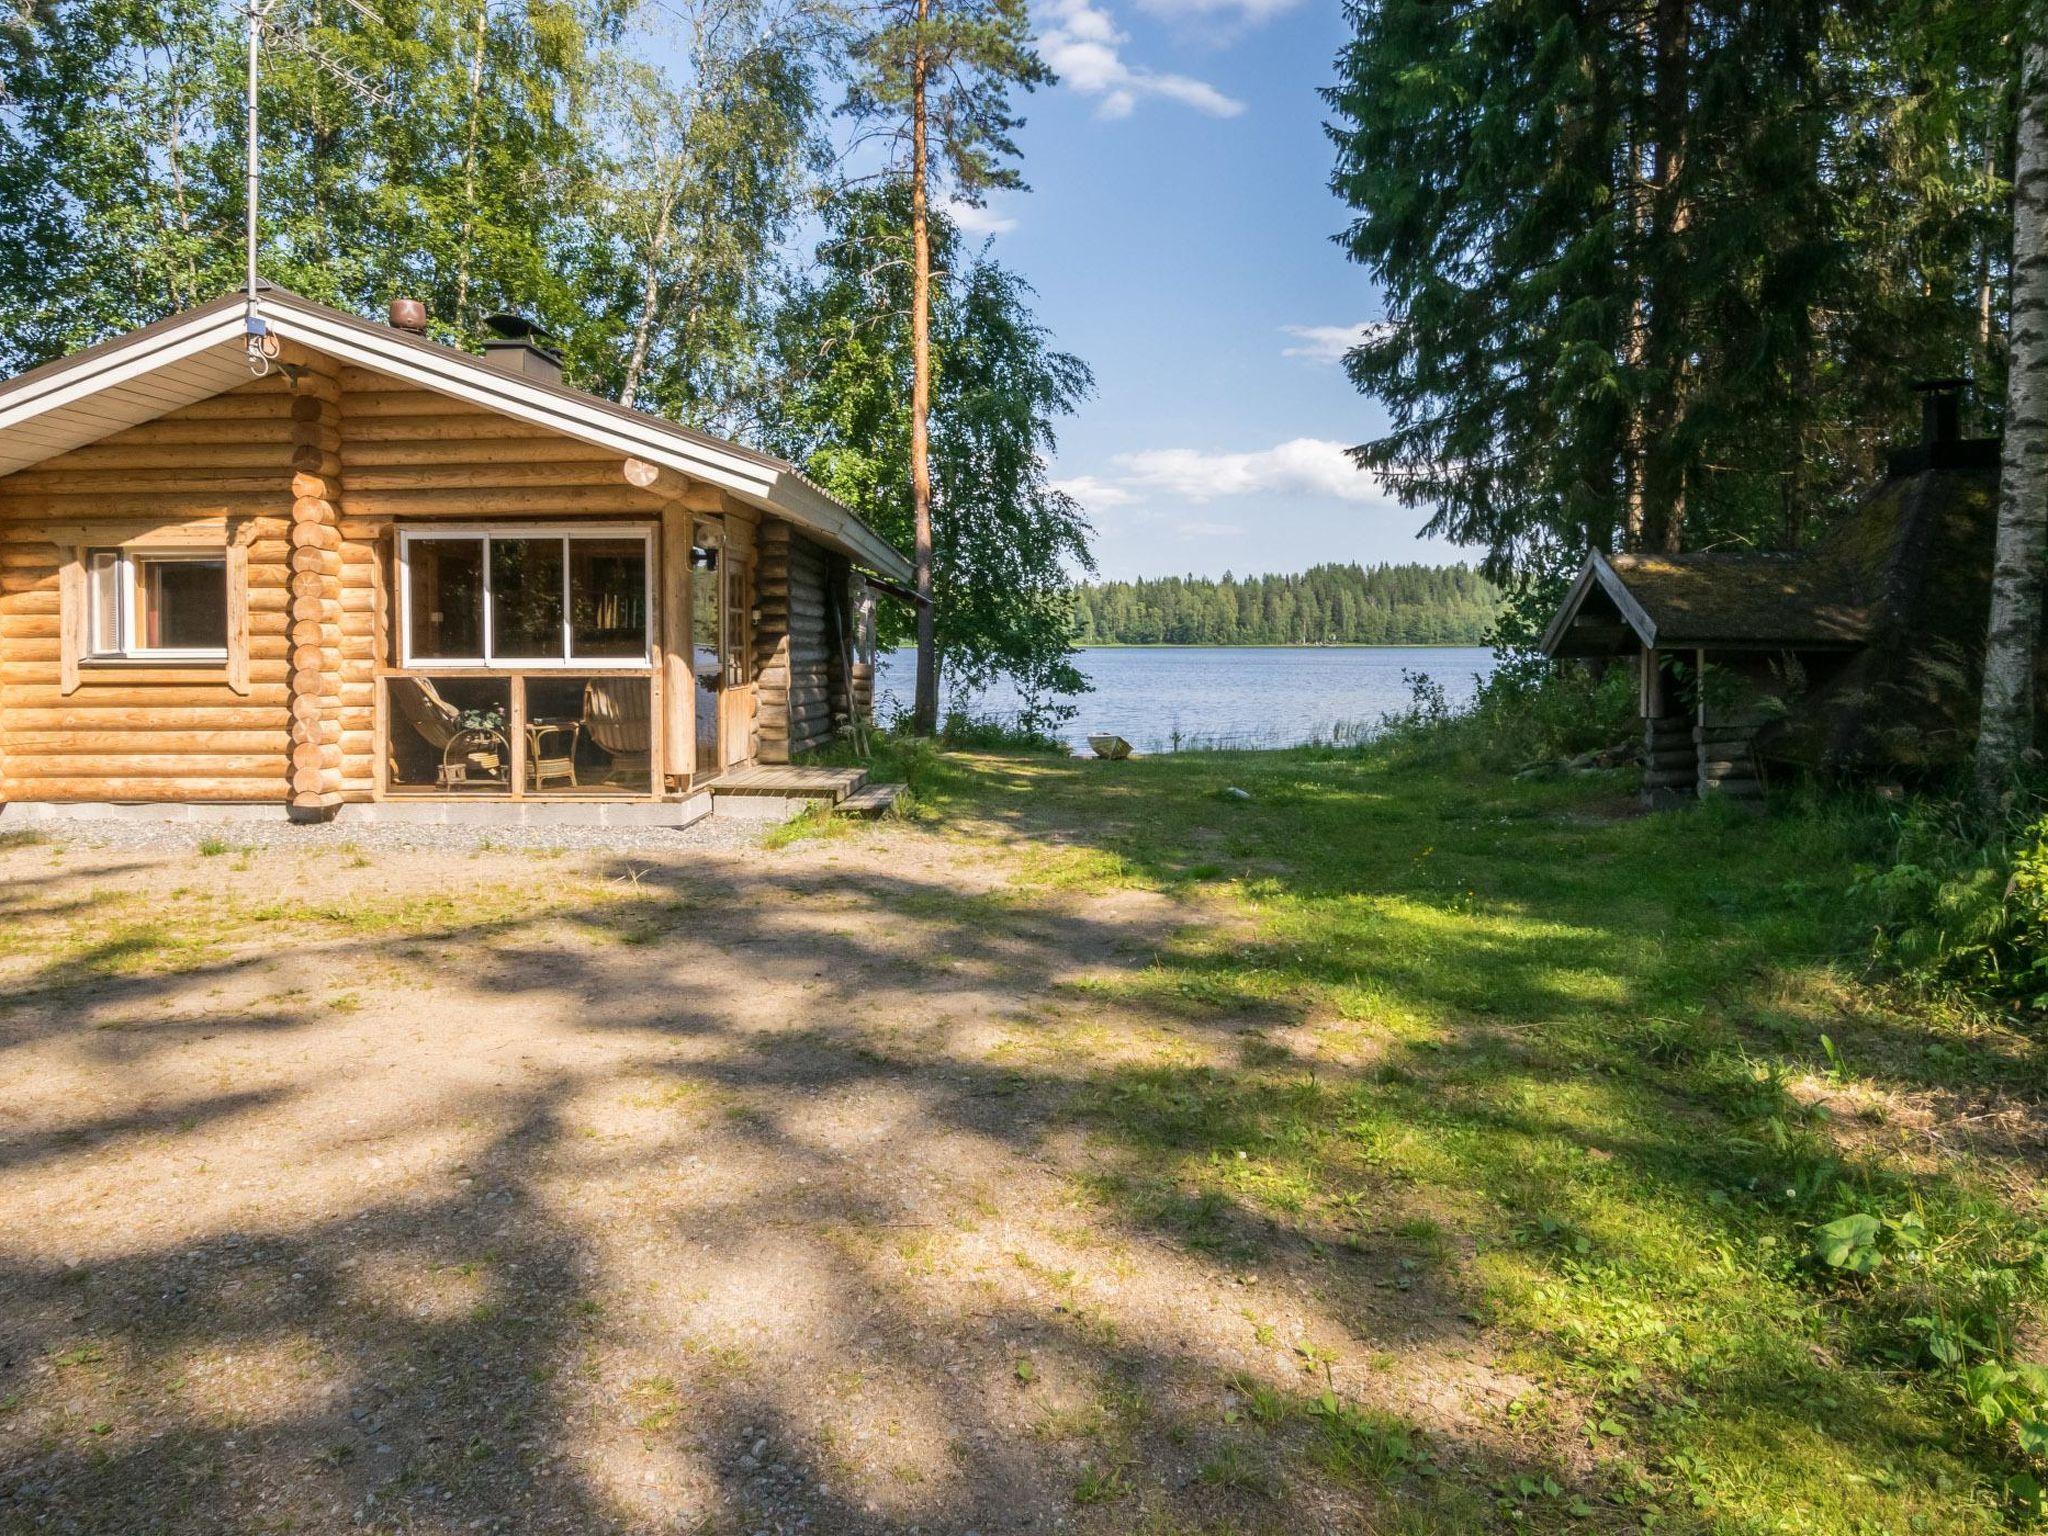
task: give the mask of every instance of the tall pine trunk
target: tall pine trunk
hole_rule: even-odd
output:
[[[930,313],[931,299],[931,268],[927,200],[928,158],[927,133],[927,54],[920,36],[912,68],[912,231],[913,263],[911,305],[913,369],[910,452],[913,505],[915,589],[920,600],[917,606],[917,654],[913,724],[918,735],[934,735],[938,725],[939,683],[933,603],[933,542],[928,422],[931,390]],[[928,0],[918,0],[917,17],[921,26],[928,14]]]
[[[1976,763],[1976,787],[1981,805],[1995,806],[2032,745],[2037,638],[2040,627],[2044,555],[2048,555],[2048,37],[2035,20],[2028,23],[2022,65],[2014,188],[2012,285],[2006,415],[1999,514]]]

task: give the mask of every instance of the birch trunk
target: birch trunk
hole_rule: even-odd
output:
[[[2013,257],[2007,400],[1999,513],[1976,762],[1976,788],[1981,806],[1996,805],[2032,747],[2037,639],[2041,615],[2044,553],[2048,553],[2048,39],[2039,22],[2031,22],[2023,53],[2014,188]]]
[[[462,199],[463,209],[458,242],[458,263],[455,288],[455,314],[450,318],[458,331],[466,330],[469,301],[475,220],[476,181],[480,126],[481,94],[488,33],[488,4],[479,0],[468,72],[468,116],[462,171]]]
[[[933,542],[928,423],[931,388],[930,320],[931,270],[927,205],[927,54],[920,36],[912,69],[912,238],[913,253],[912,320],[913,379],[910,452],[913,500],[915,589],[920,599],[917,615],[917,656],[913,726],[918,735],[934,735],[938,727],[939,686],[933,605]],[[918,0],[917,17],[920,27],[928,15],[928,0]]]
[[[662,265],[672,231],[674,198],[665,191],[646,259],[642,296],[619,400],[620,405],[630,408],[634,403],[651,348],[652,337],[660,309]]]

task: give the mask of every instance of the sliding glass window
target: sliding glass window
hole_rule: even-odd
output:
[[[651,561],[649,531],[641,527],[401,530],[399,538],[402,656],[405,666],[551,667],[593,663],[626,666],[650,665]]]

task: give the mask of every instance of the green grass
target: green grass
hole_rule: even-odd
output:
[[[1995,1022],[1890,992],[1867,976],[1868,925],[1846,896],[1855,864],[1880,847],[1881,817],[1856,801],[1794,800],[1756,818],[1714,807],[1652,817],[1636,814],[1624,775],[1521,783],[1412,747],[1166,757],[1127,763],[923,752],[889,766],[916,776],[919,805],[961,836],[1019,842],[1019,893],[1053,904],[1139,887],[1185,898],[1191,921],[1148,961],[1079,983],[1094,1009],[1169,1021],[1196,1048],[1157,1060],[1104,1055],[1067,1102],[1104,1155],[1086,1193],[1198,1255],[1245,1268],[1305,1251],[1322,1266],[1333,1305],[1369,1314],[1375,1295],[1411,1289],[1423,1311],[1476,1318],[1498,1365],[1535,1383],[1477,1443],[1444,1454],[1407,1426],[1320,1393],[1322,1367],[1309,1360],[1300,1402],[1253,1395],[1236,1410],[1246,1425],[1292,1425],[1291,1453],[1314,1475],[1362,1486],[1426,1481],[1445,1508],[1487,1507],[1506,1528],[1840,1533],[1989,1531],[2024,1522],[2029,1461],[2011,1423],[1991,1426],[1966,1403],[1964,1365],[2022,1354],[2048,1270],[2048,1230],[2030,1165],[1979,1161],[1963,1137],[1928,1138],[1887,1124],[1892,1105],[1941,1116],[1949,1093],[2039,1101],[2042,1075],[2031,1043]],[[1892,1219],[1867,1274],[1824,1261],[1814,1231],[1855,1212]],[[1220,1452],[1203,1476],[1224,1487],[1259,1481],[1249,1450]],[[1077,1500],[1115,1497],[1113,1463],[1090,1467]]]

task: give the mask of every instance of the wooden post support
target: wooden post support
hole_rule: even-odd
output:
[[[660,645],[658,663],[664,686],[657,692],[662,705],[658,718],[662,751],[658,755],[663,775],[688,782],[701,770],[695,759],[695,691],[692,631],[694,594],[691,561],[694,521],[691,511],[679,501],[665,503],[661,516],[660,560]]]
[[[341,801],[341,586],[338,561],[341,482],[339,461],[325,445],[340,433],[340,390],[338,370],[329,360],[310,354],[294,380],[291,563],[288,691],[290,700],[290,814],[294,820],[326,820]]]

